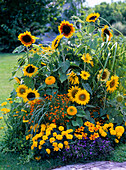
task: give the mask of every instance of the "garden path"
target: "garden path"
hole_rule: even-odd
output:
[[[119,162],[103,161],[97,161],[99,162],[94,162],[90,163],[82,164],[69,165],[62,167],[54,169],[52,170],[126,170],[126,162],[119,163]]]

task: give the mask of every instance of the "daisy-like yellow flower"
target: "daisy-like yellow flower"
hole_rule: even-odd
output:
[[[56,49],[58,46],[62,37],[64,36],[60,34],[60,35],[57,36],[52,42],[51,48],[54,49]]]
[[[81,74],[80,75],[83,80],[89,80],[87,79],[91,76],[90,75],[89,73],[85,71],[81,71]]]
[[[118,81],[119,77],[117,76],[112,76],[110,81],[107,81],[106,83],[107,91],[112,92],[114,92],[118,86],[119,82]]]
[[[23,97],[26,92],[28,88],[27,86],[22,84],[23,85],[19,85],[16,90],[17,94],[17,96],[22,97]]]
[[[54,84],[56,80],[54,76],[50,76],[45,79],[45,83],[48,85],[50,85]]]
[[[76,74],[75,72],[74,74],[73,70],[71,73],[67,74],[69,76],[68,79],[70,82],[70,83],[76,85],[74,84],[79,84],[79,80]]]
[[[89,22],[94,22],[99,18],[100,14],[98,13],[91,13],[91,14],[87,16],[86,21]]]
[[[75,102],[82,105],[85,105],[89,102],[90,98],[90,94],[84,89],[85,90],[81,90],[76,93],[75,98]]]
[[[41,159],[41,156],[37,157],[34,158],[38,161]]]
[[[117,133],[121,132],[119,133],[123,134],[125,130],[123,126],[117,126],[115,129],[116,133]]]
[[[23,45],[27,47],[33,45],[31,44],[35,43],[35,36],[32,36],[30,32],[26,31],[27,32],[22,33],[18,36],[18,40],[20,40]]]
[[[30,87],[23,96],[24,101],[30,103],[34,101],[36,99],[40,97],[40,95],[37,90],[34,89],[33,91]]]
[[[7,105],[7,102],[4,102],[0,105],[3,106]]]
[[[60,26],[58,26],[59,33],[64,35],[66,38],[70,38],[73,34],[75,31],[75,27],[74,29],[73,24],[70,24],[67,20],[66,22],[65,20],[61,22]]]
[[[75,101],[75,94],[80,90],[82,89],[77,86],[74,87],[73,85],[72,88],[68,90],[68,95],[70,100],[73,102]]]
[[[50,149],[47,148],[46,151],[49,155],[51,153]]]
[[[24,67],[23,72],[24,72],[24,76],[32,77],[38,70],[38,68],[32,64],[28,64],[28,65]]]
[[[104,69],[104,72],[102,68],[102,70],[100,70],[98,75],[97,76],[98,81],[103,81],[104,82],[108,81],[110,74],[111,73],[107,70],[109,69]],[[103,71],[103,75],[102,73]],[[102,75],[101,76],[101,74],[102,74]]]
[[[88,53],[84,54],[83,54],[81,58],[85,63],[90,63],[91,65],[92,58],[90,54]]]
[[[69,106],[67,109],[68,116],[69,115],[73,116],[76,115],[77,111],[76,107],[72,106]]]
[[[101,29],[102,33],[101,34],[102,39],[103,37],[103,41],[106,41],[107,35],[108,37],[108,41],[110,41],[113,36],[111,32],[112,30],[110,32],[109,27],[108,25],[105,25],[104,28]]]

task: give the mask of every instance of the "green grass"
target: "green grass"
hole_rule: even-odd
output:
[[[30,163],[20,164],[18,165],[19,162],[17,158],[18,158],[18,156],[17,154],[7,153],[6,154],[0,153],[0,170],[10,169],[11,170],[15,169],[28,170],[26,169],[33,170],[45,170],[57,167],[58,166],[62,165],[62,163],[58,161],[56,160],[58,159],[52,160],[47,160],[38,162],[34,161],[28,162]],[[0,54],[0,103],[4,102],[8,98],[11,91],[12,91],[15,80],[13,80],[10,82],[9,83],[9,78],[11,78],[11,72],[12,72],[14,67],[17,63],[17,61],[20,55],[16,54]],[[110,159],[111,161],[115,161],[120,162],[126,161],[126,144],[121,144],[123,145],[118,146],[115,150],[112,157]],[[2,143],[2,139],[4,131],[2,130],[0,130],[0,140]],[[2,120],[0,120],[0,126],[5,126],[4,121]],[[0,115],[1,116],[2,116],[1,112]]]

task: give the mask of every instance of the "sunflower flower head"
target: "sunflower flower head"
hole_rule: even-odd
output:
[[[98,13],[91,13],[91,14],[87,16],[86,21],[89,22],[94,22],[99,18],[100,14]]]
[[[68,95],[70,100],[73,102],[75,101],[75,96],[78,91],[82,89],[77,86],[74,87],[73,85],[72,88],[68,90]]]
[[[112,31],[111,33],[112,29],[110,32],[109,26],[107,25],[105,25],[104,28],[101,29],[102,33],[101,34],[102,39],[103,37],[103,41],[106,41],[107,38],[109,42],[110,40],[111,42],[111,38],[113,37]]]
[[[114,92],[118,86],[119,82],[118,81],[119,77],[117,76],[112,76],[110,81],[107,81],[106,83],[107,91],[112,92]]]
[[[33,45],[31,44],[35,43],[35,36],[32,36],[30,32],[26,31],[27,32],[22,33],[18,36],[18,40],[20,40],[23,45],[27,47]]]
[[[87,79],[91,76],[90,75],[89,73],[85,71],[81,71],[81,74],[80,75],[83,80],[89,80]]]
[[[64,36],[60,34],[60,35],[57,36],[52,42],[51,48],[53,49],[53,50],[57,48],[59,44],[61,39],[61,38]]]
[[[90,98],[90,94],[84,89],[85,90],[81,90],[76,93],[75,98],[75,102],[82,105],[85,105],[89,102]]]
[[[23,97],[26,92],[28,88],[27,86],[22,84],[23,85],[19,85],[16,90],[17,94],[17,96],[22,97]]]
[[[32,77],[38,70],[38,68],[32,64],[28,64],[28,65],[24,67],[23,72],[24,72],[24,76]]]
[[[91,65],[92,58],[90,54],[88,53],[84,54],[83,55],[81,58],[85,63],[90,63]]]
[[[67,74],[69,76],[68,79],[69,80],[71,84],[79,84],[79,80],[76,74],[75,72],[74,74],[73,70],[71,73]]]
[[[40,95],[37,90],[34,89],[33,91],[30,87],[23,96],[24,101],[29,103],[29,104],[33,102],[38,98],[40,97]]]
[[[59,33],[62,34],[63,34],[63,36],[67,37],[65,38],[70,38],[73,34],[75,31],[75,27],[74,29],[73,24],[70,24],[67,20],[66,22],[65,20],[61,22],[60,26],[58,26]]]
[[[108,69],[104,69],[104,71],[103,71],[103,69],[99,71],[99,74],[97,76],[98,81],[102,81],[102,82],[104,81],[105,83],[109,79],[109,76],[110,76],[110,72],[108,71]],[[102,73],[102,72],[104,72]]]
[[[54,76],[50,76],[45,79],[45,83],[48,85],[50,85],[54,84],[56,80]]]
[[[76,115],[77,111],[76,107],[74,106],[69,106],[67,109],[68,116],[69,115],[73,116]]]

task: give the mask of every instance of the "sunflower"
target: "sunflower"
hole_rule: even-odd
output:
[[[98,81],[104,81],[104,82],[108,80],[110,75],[110,71],[109,73],[108,69],[104,69],[104,72],[102,68],[102,70],[100,70],[98,75],[97,76]],[[103,72],[103,73],[102,74],[102,72]]]
[[[48,85],[50,85],[54,84],[56,80],[55,78],[56,77],[50,76],[45,79],[45,83]]]
[[[60,34],[60,35],[57,36],[52,42],[51,48],[54,49],[56,49],[58,46],[62,37],[64,36]]]
[[[19,85],[16,90],[17,94],[17,96],[22,97],[23,97],[26,92],[28,89],[28,87],[27,86],[22,84],[23,85]]]
[[[30,87],[23,96],[24,101],[30,103],[34,101],[36,101],[34,100],[40,97],[40,96],[37,90],[34,89],[33,91]]]
[[[84,89],[85,90],[80,90],[76,93],[75,98],[75,102],[82,105],[85,105],[89,102],[90,98],[90,94]]]
[[[77,92],[81,90],[82,89],[76,86],[74,87],[73,85],[72,88],[68,90],[68,95],[70,100],[73,102],[75,101],[75,96]]]
[[[27,76],[32,77],[38,70],[38,68],[32,64],[28,64],[28,65],[24,67],[23,72],[24,72],[24,76]]]
[[[89,22],[94,22],[99,18],[100,14],[98,13],[91,13],[91,14],[87,16],[86,21]]]
[[[112,76],[110,81],[107,81],[106,83],[107,91],[114,92],[118,86],[119,82],[118,81],[119,77],[117,76]]]
[[[88,52],[87,54],[82,54],[84,55],[80,58],[86,63],[90,63],[91,64],[92,57],[91,56]]]
[[[66,75],[69,75],[68,79],[71,83],[72,84],[79,84],[79,80],[76,74],[77,73],[74,73],[73,71],[70,73]]]
[[[68,116],[69,115],[73,116],[76,115],[77,111],[76,107],[72,106],[69,106],[67,109]]]
[[[17,82],[18,83],[20,84],[21,83],[19,78],[18,77],[14,77],[14,78]]]
[[[101,29],[102,32],[101,35],[103,39],[103,41],[105,41],[108,35],[108,41],[110,41],[113,36],[109,29],[109,26],[107,25],[105,25],[104,28]]]
[[[34,42],[35,44],[35,36],[32,36],[30,32],[26,31],[27,32],[21,33],[18,37],[18,38],[21,42],[23,45],[27,47],[33,44]]]
[[[82,79],[87,80],[89,80],[87,79],[91,76],[90,75],[89,73],[85,71],[81,71],[81,74],[80,75]]]
[[[61,22],[60,26],[58,26],[58,31],[59,29],[60,34],[62,34],[67,38],[71,37],[75,31],[75,27],[74,29],[73,24],[70,24],[67,20],[66,22],[65,20]]]

